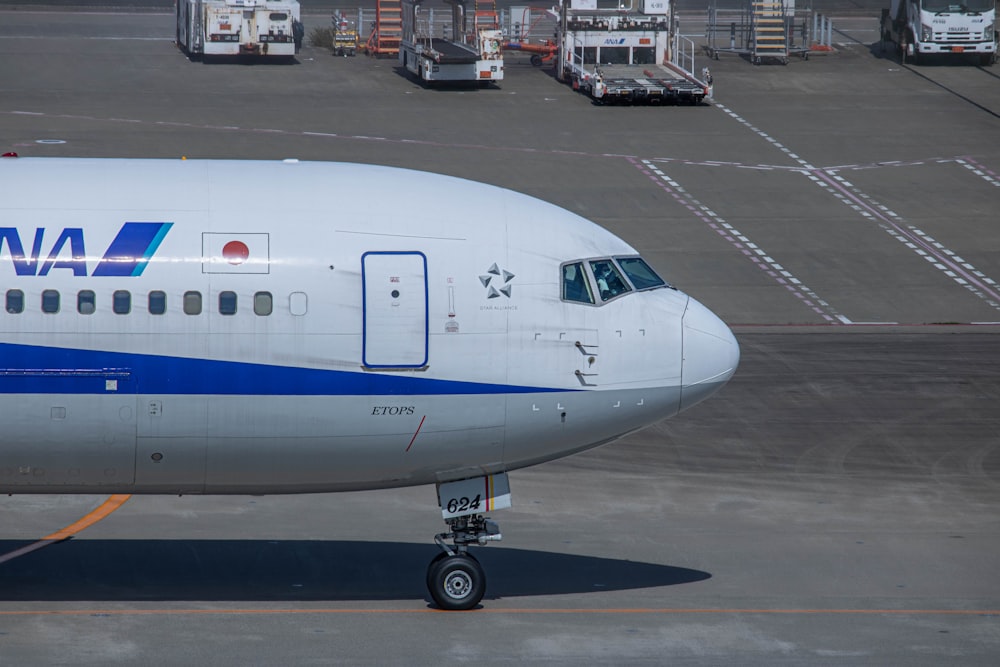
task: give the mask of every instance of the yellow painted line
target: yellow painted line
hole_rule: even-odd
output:
[[[69,538],[102,520],[121,507],[131,496],[130,494],[115,494],[106,499],[101,505],[77,521],[31,544],[6,554],[0,557],[0,564]]]
[[[887,615],[896,616],[919,615],[964,616],[1000,616],[1000,610],[910,609],[689,609],[684,608],[664,609],[593,608],[589,609],[547,608],[513,608],[509,609],[482,609],[466,612],[470,614],[514,615],[549,614],[582,615],[610,614],[615,615],[675,615],[698,614],[739,615],[764,614],[814,615],[830,614],[843,615]],[[457,613],[428,608],[410,609],[336,609],[321,608],[253,609],[221,609],[106,609],[32,610],[0,610],[0,616],[81,616],[86,615],[113,616],[192,615],[320,615],[343,614],[376,615],[420,614],[446,614]]]

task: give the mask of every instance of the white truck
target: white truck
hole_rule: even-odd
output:
[[[298,0],[176,0],[176,43],[187,55],[202,56],[231,56],[248,55],[290,59],[294,58],[296,25],[300,19],[300,9]]]
[[[620,8],[620,3],[614,3],[615,9],[603,9],[593,0],[563,0],[556,37],[557,43],[556,76],[577,90],[592,97],[597,104],[675,104],[681,102],[696,104],[711,96],[711,76],[706,68],[699,79],[693,74],[694,46],[690,43],[686,69],[677,62],[679,36],[674,32],[670,15],[670,0],[643,0],[638,11]]]
[[[978,57],[978,63],[985,66],[993,64],[997,58],[996,0],[891,0],[889,9],[882,9],[881,26],[883,50],[887,42],[894,42],[898,47],[902,61],[916,63],[924,56],[935,54],[972,55]]]
[[[442,37],[434,37],[437,25],[433,19],[433,10],[424,9],[420,0],[402,0],[402,38],[398,55],[401,66],[425,82],[448,81],[478,81],[484,85],[502,80],[504,69],[502,49],[503,38],[495,10],[474,10],[470,18],[465,0],[444,0],[450,8],[450,23],[441,24]]]

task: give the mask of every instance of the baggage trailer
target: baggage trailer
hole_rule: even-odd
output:
[[[598,104],[698,104],[711,95],[711,77],[707,69],[703,70],[701,80],[676,61],[679,36],[673,33],[668,0],[644,0],[642,13],[623,12],[617,9],[605,12],[591,8],[577,9],[573,5],[592,5],[586,0],[566,0],[560,9],[559,27],[556,34],[558,50],[556,73],[558,79],[569,83],[574,89],[591,96]],[[693,70],[693,44],[689,64]]]
[[[587,79],[581,81],[573,87],[590,95],[601,104],[675,104],[679,103],[698,104],[707,96],[706,86],[689,80],[665,65],[608,65],[595,68],[595,73]]]
[[[405,69],[426,82],[447,81],[478,81],[485,85],[503,80],[502,35],[494,6],[487,10],[477,9],[482,4],[478,2],[470,21],[465,0],[445,0],[451,11],[450,30],[445,29],[447,36],[437,37],[433,35],[433,10],[424,9],[420,0],[402,0],[402,38],[399,50],[399,62]]]
[[[298,0],[175,0],[176,24],[176,44],[190,56],[230,56],[249,55],[292,59],[295,54],[295,24],[301,18]]]

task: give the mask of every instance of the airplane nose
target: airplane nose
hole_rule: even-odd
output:
[[[683,321],[683,351],[680,410],[686,409],[705,399],[720,389],[732,377],[739,363],[739,346],[733,334],[726,324],[711,311],[693,298],[689,298]]]

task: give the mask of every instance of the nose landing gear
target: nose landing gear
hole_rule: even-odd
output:
[[[443,610],[468,610],[477,606],[484,596],[486,588],[485,572],[479,562],[468,550],[470,544],[484,545],[490,541],[500,541],[502,537],[497,523],[479,514],[446,519],[450,531],[435,536],[435,542],[444,550],[432,560],[427,570],[427,586],[432,599]],[[453,540],[453,546],[449,546],[444,540]]]

